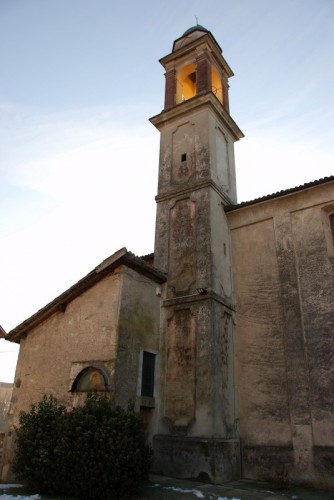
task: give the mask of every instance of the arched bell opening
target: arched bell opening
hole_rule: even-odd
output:
[[[194,64],[188,64],[180,69],[177,73],[177,79],[176,100],[177,104],[178,104],[195,96],[196,94],[196,68]]]
[[[222,82],[220,77],[214,67],[212,67],[211,70],[212,87],[212,91],[219,101],[223,104],[223,95]]]

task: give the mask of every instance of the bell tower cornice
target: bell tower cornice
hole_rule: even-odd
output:
[[[203,95],[197,95],[179,105],[177,104],[170,108],[163,110],[161,113],[150,118],[150,122],[160,131],[162,131],[164,127],[171,125],[173,122],[178,123],[183,116],[188,117],[190,113],[194,112],[196,110],[200,110],[206,107],[210,109],[215,114],[216,118],[221,124],[231,135],[234,141],[236,141],[244,137],[243,133],[229,114],[213,93],[208,93]]]
[[[234,73],[222,55],[222,52],[220,48],[208,32],[201,37],[174,51],[160,59],[159,61],[166,71],[169,71],[176,68],[184,63],[195,54],[197,58],[205,55],[214,63],[220,66],[224,71],[228,78],[234,76]]]

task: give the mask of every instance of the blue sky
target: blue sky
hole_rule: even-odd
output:
[[[230,107],[232,116],[246,136],[236,147],[236,164],[239,201],[250,199],[333,174],[334,144],[334,2],[330,0],[197,0],[143,1],[85,0],[0,0],[0,221],[1,255],[0,324],[8,331],[74,283],[110,254],[124,246],[139,255],[151,253],[154,243],[155,207],[159,146],[159,134],[147,120],[163,108],[164,78],[158,59],[172,51],[172,42],[197,21],[213,32],[235,74],[230,81]],[[10,381],[13,377],[16,355],[14,346],[0,340],[0,381]]]

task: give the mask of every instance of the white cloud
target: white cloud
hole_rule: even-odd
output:
[[[333,151],[319,148],[311,142],[293,139],[286,135],[280,137],[270,132],[262,134],[244,138],[236,147],[236,162],[238,197],[239,202],[249,200],[301,185],[333,174]]]
[[[10,206],[12,210],[0,223],[2,231],[0,273],[6,286],[0,290],[1,318],[4,327],[8,330],[27,317],[74,283],[106,257],[124,245],[138,254],[153,252],[156,186],[157,182],[158,136],[152,126],[123,125],[122,120],[114,122],[114,116],[119,117],[119,111],[86,110],[80,112],[41,116],[39,120],[35,117],[20,127],[21,146],[12,154],[9,166],[2,164],[3,179],[12,186],[10,197],[19,187],[21,199],[25,201],[25,205]]]

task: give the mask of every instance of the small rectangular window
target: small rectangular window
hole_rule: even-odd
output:
[[[156,355],[150,352],[144,351],[143,354],[142,373],[141,396],[152,397],[154,396],[154,386],[155,364],[155,359]]]
[[[187,154],[185,153],[183,154],[181,154],[181,162],[185,162],[187,159]]]
[[[333,213],[329,215],[329,217],[331,229],[333,240],[334,238],[334,213]]]

